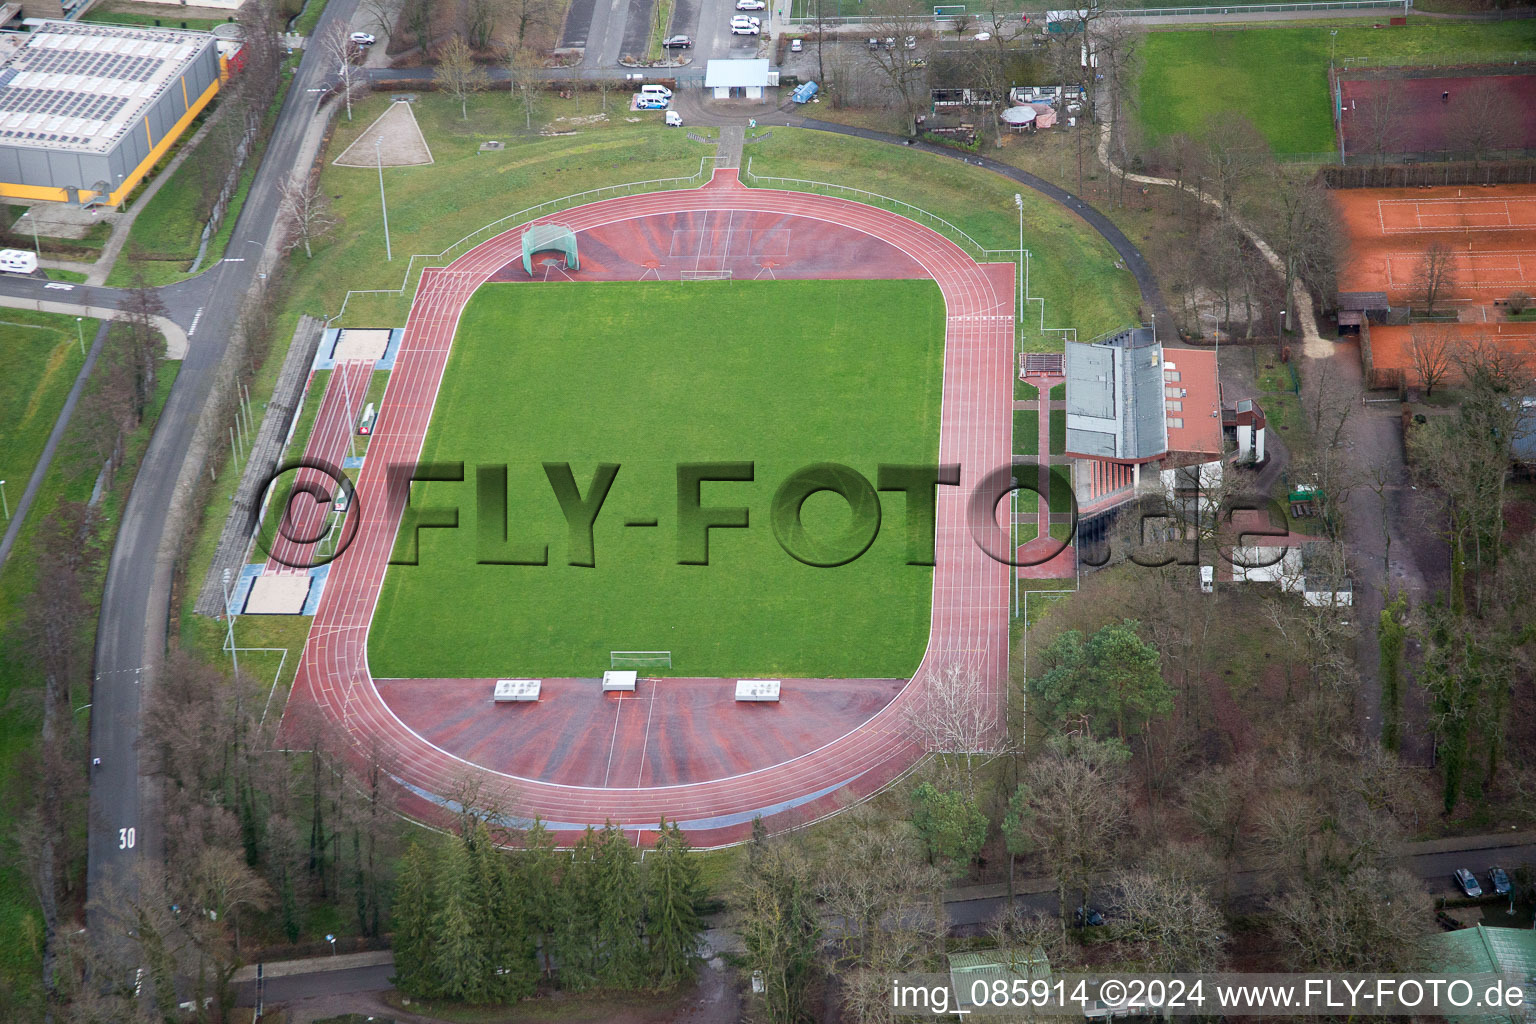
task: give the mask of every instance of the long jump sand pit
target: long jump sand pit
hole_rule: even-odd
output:
[[[389,167],[430,165],[435,161],[408,102],[395,101],[334,161],[334,165],[346,167],[373,167],[380,163]]]

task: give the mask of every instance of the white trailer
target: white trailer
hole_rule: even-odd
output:
[[[12,249],[2,249],[0,253],[0,271],[19,274],[32,274],[39,268],[37,253],[31,251]]]

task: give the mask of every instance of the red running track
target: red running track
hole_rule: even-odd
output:
[[[294,568],[316,564],[314,552],[332,507],[331,503],[317,501],[297,487],[312,484],[328,496],[335,490],[335,482],[327,473],[302,467],[294,475],[294,490],[286,507],[280,511],[280,527],[275,534],[265,573],[284,574],[304,574],[308,568]],[[308,458],[322,460],[339,470],[350,451],[349,445],[359,412],[359,404],[365,397],[371,381],[372,360],[348,360],[335,366],[321,401],[305,452]],[[317,538],[316,543],[305,543],[311,537]]]
[[[939,460],[962,465],[962,486],[939,488],[931,628],[928,646],[916,676],[885,707],[851,731],[813,750],[788,752],[778,764],[731,776],[673,786],[621,787],[566,785],[500,773],[452,755],[403,725],[382,698],[367,665],[367,634],[403,509],[403,497],[386,489],[385,466],[414,463],[420,454],[461,310],[476,289],[520,255],[520,225],[478,246],[446,268],[424,270],[357,487],[361,513],[357,538],[333,564],[297,672],[288,710],[341,724],[358,751],[384,749],[390,772],[405,789],[404,810],[423,818],[441,817],[449,795],[471,778],[512,817],[542,817],[559,834],[609,820],[637,830],[653,829],[662,817],[680,822],[696,846],[718,846],[745,840],[757,815],[774,831],[815,820],[882,789],[914,766],[926,752],[908,723],[931,676],[957,662],[987,680],[999,724],[1007,674],[1010,568],[987,557],[974,543],[965,513],[971,488],[990,470],[1010,464],[1015,271],[1011,264],[980,266],[948,239],[909,219],[859,203],[811,194],[744,188],[733,170],[722,170],[703,188],[617,198],[566,211],[558,219],[580,233],[635,218],[695,211],[757,211],[843,226],[883,240],[917,262],[942,290],[947,312]]]

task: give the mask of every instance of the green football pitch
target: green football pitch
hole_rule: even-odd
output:
[[[792,472],[818,462],[845,463],[875,483],[879,464],[937,462],[945,317],[941,295],[933,281],[838,281],[492,284],[481,287],[464,310],[423,450],[423,461],[464,462],[464,481],[415,484],[412,506],[458,508],[458,529],[421,529],[416,565],[390,565],[370,631],[369,666],[376,677],[596,676],[609,667],[611,650],[671,651],[673,676],[897,677],[914,672],[927,642],[933,570],[905,564],[905,498],[883,491],[880,533],[862,557],[834,569],[796,562],[778,544],[768,516],[775,491]],[[749,527],[709,531],[709,565],[679,565],[678,463],[754,462],[753,482],[704,482],[701,505],[749,508]],[[595,568],[570,566],[567,524],[542,464],[567,462],[584,496],[599,462],[620,464],[594,527]],[[478,565],[477,467],[506,464],[508,543],[548,547],[548,565]],[[824,491],[805,501],[802,520],[811,538],[838,535],[853,519],[846,502]],[[656,520],[655,527],[625,526],[631,520]]]

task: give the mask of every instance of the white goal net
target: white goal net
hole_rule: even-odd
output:
[[[672,668],[671,651],[610,651],[610,669]]]

